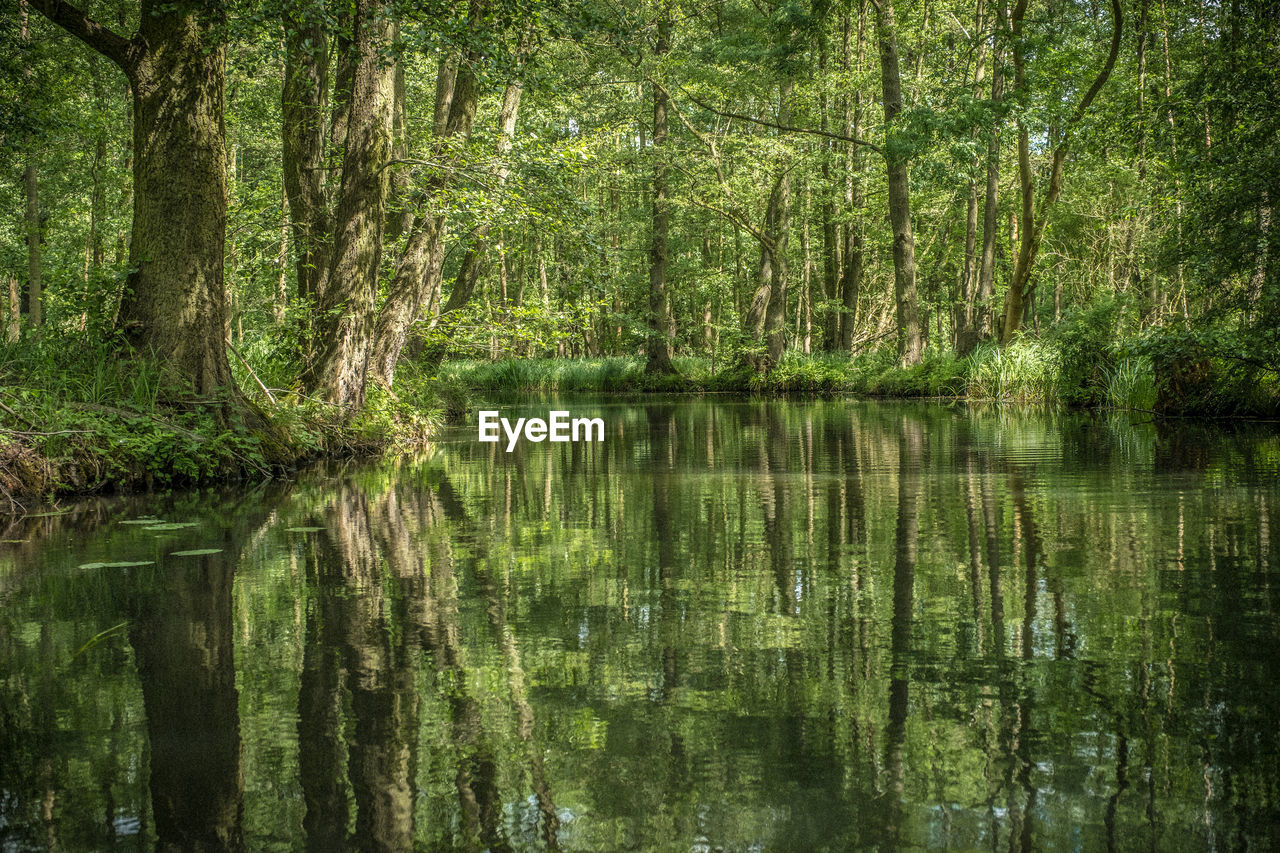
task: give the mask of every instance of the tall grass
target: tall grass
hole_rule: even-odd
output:
[[[1134,356],[1121,359],[1113,370],[1109,372],[1106,391],[1106,399],[1109,406],[1122,409],[1153,410],[1156,404],[1156,392],[1151,361],[1147,358]]]
[[[967,365],[965,372],[968,377],[966,395],[971,398],[1008,402],[1027,402],[1052,403],[1058,399],[1059,372],[1057,354],[1051,347],[1040,341],[1023,338],[1003,348],[987,345],[977,349],[965,359]]]

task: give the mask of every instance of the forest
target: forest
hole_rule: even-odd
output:
[[[704,2],[285,0],[256,3],[5,0],[0,18],[0,306],[0,486],[6,494],[201,480],[220,470],[268,471],[297,458],[419,442],[441,418],[466,412],[472,394],[534,390],[792,392],[985,398],[1219,416],[1280,412],[1280,244],[1271,209],[1280,189],[1280,9],[1274,0],[848,0],[708,0]]]

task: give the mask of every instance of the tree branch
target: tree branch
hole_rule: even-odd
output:
[[[128,74],[132,73],[134,58],[132,51],[134,43],[91,18],[82,10],[62,0],[28,0],[31,6],[51,21],[115,63]]]
[[[883,156],[884,152],[880,147],[868,141],[838,133],[809,128],[791,126],[732,112],[721,110],[711,106],[695,96],[682,87],[678,87],[684,96],[697,105],[719,116],[732,119],[736,119],[788,132],[819,136],[864,146]],[[661,89],[670,96],[670,92],[656,80],[651,80],[652,84]]]

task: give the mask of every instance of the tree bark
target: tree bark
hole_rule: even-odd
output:
[[[27,153],[24,171],[25,215],[24,230],[28,256],[28,276],[26,302],[29,325],[34,335],[43,322],[42,271],[42,247],[43,237],[40,219],[39,192],[39,179],[36,162],[36,154],[34,148]],[[25,50],[30,48],[29,14],[27,4],[24,0],[19,4],[20,24],[20,41]],[[29,81],[34,73],[28,63],[22,75]]]
[[[978,162],[976,154],[973,163],[974,175],[970,177],[966,216],[965,249],[960,284],[960,295],[963,302],[959,307],[957,328],[955,338],[955,348],[958,354],[966,355],[976,346],[978,335],[975,328],[979,287],[977,264],[978,186],[976,176]],[[985,75],[986,37],[986,20],[984,0],[976,0],[975,24],[977,44],[973,94],[975,99],[979,98]],[[975,140],[978,132],[976,127],[972,133]]]
[[[323,262],[320,258],[328,243],[328,207],[325,196],[325,115],[328,93],[330,60],[327,27],[313,14],[315,7],[300,0],[288,0],[283,13],[285,36],[285,65],[282,95],[282,154],[283,180],[288,202],[296,252],[296,293],[300,300],[314,299]]]
[[[33,154],[29,154],[24,171],[25,209],[25,228],[28,259],[27,304],[28,324],[34,335],[43,322],[42,263],[42,231],[40,219],[39,192],[39,180]]]
[[[839,236],[836,222],[831,162],[834,155],[835,147],[832,141],[823,139],[821,143],[821,176],[822,284],[823,307],[818,317],[822,334],[821,350],[834,351],[839,344],[841,314],[834,307],[839,297],[839,283],[838,244]],[[819,43],[819,72],[825,78],[827,70],[828,40],[826,28],[819,25],[817,32]],[[827,97],[825,90],[819,90],[820,129],[826,133],[829,124]]]
[[[166,379],[204,396],[234,387],[224,343],[224,260],[226,193],[222,13],[201,2],[142,2],[139,33],[132,39],[124,39],[62,0],[32,0],[32,5],[53,21],[119,65],[130,79],[134,121],[134,212],[130,254],[130,274],[117,321],[127,341],[139,350],[161,355]]]
[[[786,346],[786,309],[789,272],[787,251],[791,197],[790,164],[781,163],[779,176],[775,186],[775,195],[770,204],[772,219],[766,223],[766,231],[773,239],[772,280],[771,297],[767,308],[764,328],[768,367],[776,366],[781,360]],[[791,101],[794,89],[794,81],[788,77],[780,84],[779,99],[778,123],[785,126],[791,122]]]
[[[17,277],[11,274],[8,278],[7,287],[7,317],[5,318],[6,338],[11,343],[19,341],[20,332],[20,301]]]
[[[303,375],[306,388],[324,400],[351,409],[362,407],[366,394],[368,359],[373,326],[378,266],[381,258],[388,182],[387,163],[390,157],[392,96],[390,71],[379,51],[387,44],[391,29],[382,0],[357,0],[354,15],[351,91],[346,110],[343,163],[340,195],[335,213],[332,254],[319,285],[316,324],[316,353]]]
[[[893,126],[902,109],[902,98],[896,28],[892,0],[877,0],[877,32],[879,44],[884,111],[889,138],[886,142],[885,153],[889,192],[888,201],[890,219],[893,232],[893,253],[895,272],[895,294],[899,359],[904,366],[921,363],[923,355],[923,341],[919,321],[914,238],[912,230],[908,176],[908,158],[902,150],[904,140],[893,138],[896,134]]]

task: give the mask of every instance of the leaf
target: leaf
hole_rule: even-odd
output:
[[[77,568],[84,569],[117,568],[126,568],[153,565],[155,561],[147,560],[149,561],[130,561],[108,562],[93,562],[82,564]]]
[[[153,525],[165,523],[161,519],[152,517],[146,517],[137,519],[123,520],[117,523],[123,525]]]
[[[309,533],[323,531],[324,527],[299,526],[301,527],[294,527],[286,528],[286,532]]]
[[[201,549],[172,552],[170,556],[180,557],[193,556],[203,556],[217,553],[221,553],[223,549],[217,548],[211,549]]]
[[[154,532],[164,532],[199,526],[197,522],[190,522],[182,523],[172,522],[153,525],[144,528],[144,530]]]

